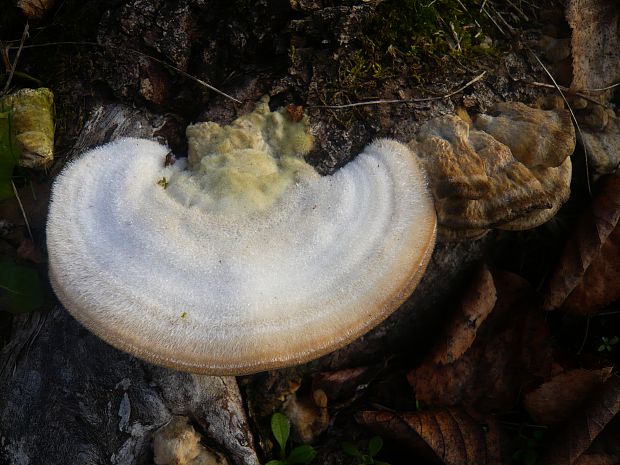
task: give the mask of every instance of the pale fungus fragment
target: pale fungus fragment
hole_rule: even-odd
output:
[[[54,116],[53,93],[47,88],[30,89],[26,88],[6,95],[0,98],[0,111],[12,110],[15,136],[21,155],[18,162],[20,166],[36,169],[44,169],[50,166],[54,157]]]
[[[228,465],[228,461],[222,456],[206,449],[200,442],[201,437],[188,422],[187,418],[182,416],[173,416],[169,423],[158,430],[154,435],[153,443],[154,455],[154,461],[156,465]]]
[[[341,347],[379,324],[409,296],[422,276],[433,249],[436,219],[432,201],[416,157],[403,145],[388,139],[373,142],[356,158],[333,175],[321,177],[300,158],[312,142],[306,122],[289,118],[284,110],[270,113],[264,103],[253,113],[237,119],[231,126],[197,125],[189,128],[190,158],[165,167],[167,148],[154,142],[137,139],[121,139],[88,152],[65,168],[54,185],[47,232],[51,283],[66,308],[89,329],[113,345],[155,363],[187,371],[217,374],[240,374],[302,363]],[[165,176],[169,186],[164,190],[156,182]]]

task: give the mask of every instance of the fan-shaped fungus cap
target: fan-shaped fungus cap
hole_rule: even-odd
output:
[[[530,107],[520,102],[502,102],[494,105],[490,114],[477,115],[474,119],[474,126],[479,130],[485,131],[496,139],[510,148],[514,157],[530,168],[560,166],[574,150],[575,144],[575,132],[569,110],[559,109],[548,111]]]
[[[164,167],[168,148],[148,140],[122,139],[90,151],[66,167],[54,186],[48,226],[51,283],[63,304],[85,326],[111,344],[157,364],[193,372],[220,374],[242,374],[305,362],[344,345],[380,323],[408,297],[422,276],[433,248],[436,222],[432,200],[416,158],[406,147],[392,140],[379,140],[368,146],[356,159],[331,176],[321,177],[292,152],[307,146],[302,137],[291,143],[300,134],[283,112],[276,117],[259,104],[258,113],[199,137],[202,142],[214,133],[218,142],[201,149],[189,129],[192,154],[189,162],[200,169],[185,170],[182,160]],[[259,202],[249,201],[246,189],[264,194]],[[222,131],[237,135],[220,138]]]
[[[563,110],[546,111],[534,109],[519,103],[513,104],[506,103],[495,106],[495,116],[479,115],[473,122],[479,130],[471,129],[467,122],[458,117],[448,115],[434,119],[424,124],[409,145],[420,157],[428,174],[435,202],[440,228],[440,238],[445,241],[478,238],[491,228],[522,230],[535,227],[550,219],[567,199],[570,192],[571,164],[569,156],[575,147],[575,134],[567,112]]]

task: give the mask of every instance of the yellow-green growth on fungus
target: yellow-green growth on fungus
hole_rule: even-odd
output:
[[[303,176],[316,176],[314,169],[302,159],[311,150],[313,142],[306,116],[296,123],[283,108],[274,112],[269,111],[268,98],[263,98],[252,113],[241,116],[229,125],[224,127],[212,122],[199,123],[189,126],[186,131],[189,147],[188,165],[190,171],[179,171],[172,176],[169,182],[169,191],[176,197],[175,192],[191,203],[199,203],[208,208],[227,212],[236,211],[248,212],[265,209],[271,206],[293,182]]]

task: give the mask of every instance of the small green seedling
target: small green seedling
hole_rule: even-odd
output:
[[[374,436],[369,440],[367,453],[361,452],[355,444],[348,442],[342,443],[342,448],[345,453],[359,459],[359,465],[390,465],[387,463],[374,458],[383,447],[383,442],[382,438],[378,436]]]
[[[599,353],[600,352],[612,352],[614,348],[614,346],[616,346],[620,340],[619,336],[614,336],[612,337],[601,337],[601,344],[598,348]]]
[[[280,448],[280,459],[275,459],[270,461],[265,465],[281,465],[308,464],[316,457],[316,451],[311,445],[303,445],[293,448],[290,453],[286,456],[286,448],[290,433],[290,423],[287,417],[280,413],[274,413],[271,418],[271,427],[272,433]]]

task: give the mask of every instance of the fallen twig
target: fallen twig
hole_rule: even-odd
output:
[[[17,52],[14,60],[11,65],[11,69],[8,77],[4,87],[0,95],[6,94],[7,93],[14,74],[17,66],[18,61],[26,39],[28,37],[29,25],[30,24],[26,23],[22,35],[19,45],[17,48]],[[7,49],[14,48],[12,47],[7,47]]]
[[[585,164],[586,177],[588,193],[591,195],[591,190],[589,172],[588,160],[588,156],[587,149],[584,137],[578,122],[574,113],[560,86],[557,83],[553,76],[545,66],[536,54],[528,46],[528,51],[533,55],[536,60],[551,80],[555,88],[559,92],[569,111],[582,141],[582,145],[584,150]]]
[[[105,45],[94,42],[62,41],[58,42],[51,42],[40,44],[33,44],[20,47],[25,49],[38,48],[52,46],[72,45],[81,46],[89,46],[121,51],[128,52],[144,57],[173,70],[183,76],[198,83],[203,86],[237,103],[242,103],[241,101],[218,89],[199,78],[190,74],[167,62],[140,51],[125,47],[120,47],[109,45]],[[14,49],[18,47],[7,47],[10,49]]]
[[[446,99],[462,91],[482,79],[486,73],[485,71],[471,80],[464,85],[444,95],[440,96],[415,99],[402,99],[380,100],[376,100],[361,102],[355,102],[350,104],[334,105],[321,105],[309,106],[309,108],[338,109],[343,109],[362,106],[384,104],[407,103],[419,103]]]
[[[583,89],[582,92],[603,92],[614,88],[620,86],[620,82],[618,82],[602,88],[588,89]]]
[[[13,181],[11,179],[12,190],[13,188],[14,193],[19,205],[22,215],[24,219],[25,223],[29,236],[31,240],[34,240],[32,233],[26,213],[20,198],[17,190]]]
[[[534,81],[526,81],[520,80],[528,85],[539,87],[551,88],[555,89],[557,87],[551,84]],[[594,104],[605,107],[605,105],[589,96],[584,94],[580,92],[575,92],[577,93],[572,94],[580,97]],[[569,88],[562,86],[557,86],[563,91],[568,92]]]

